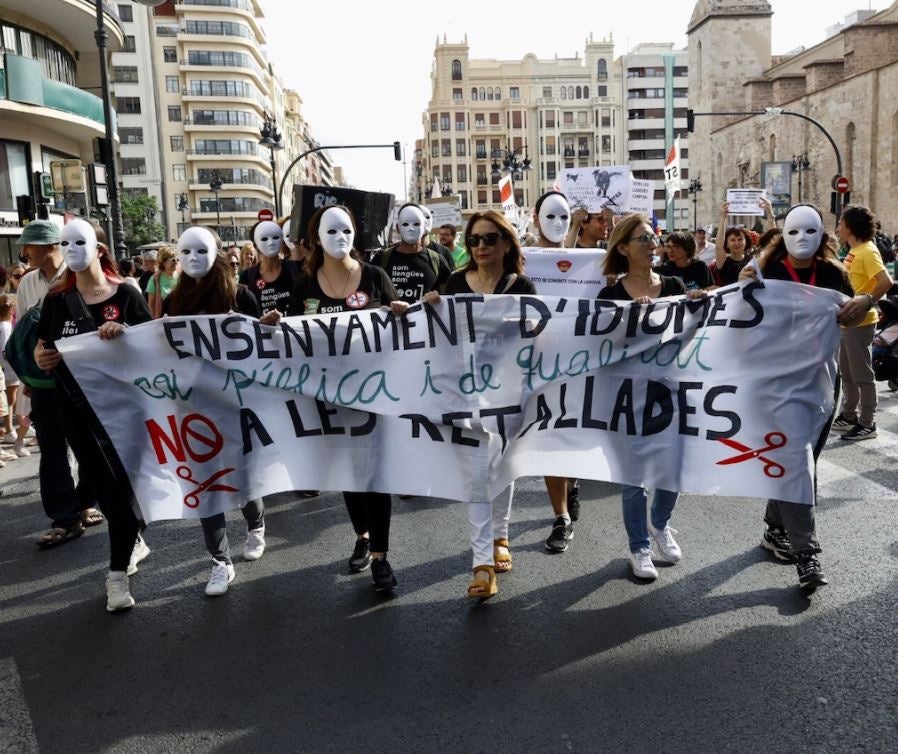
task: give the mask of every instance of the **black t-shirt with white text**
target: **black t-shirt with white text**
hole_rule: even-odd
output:
[[[130,284],[123,283],[118,285],[114,294],[104,301],[94,304],[88,304],[87,309],[94,322],[94,327],[80,317],[73,317],[64,294],[52,293],[45,298],[42,308],[37,333],[40,339],[50,342],[94,330],[106,322],[112,321],[127,325],[135,325],[150,321],[152,316],[144,299],[138,290]],[[80,310],[80,302],[76,301],[76,311]]]
[[[263,314],[276,309],[284,313],[294,288],[302,273],[300,263],[293,260],[283,260],[280,274],[274,281],[268,282],[262,276],[258,265],[248,268],[239,274],[239,282],[247,287],[256,298]]]
[[[668,262],[660,266],[657,270],[659,274],[670,277],[676,277],[681,279],[685,285],[687,291],[704,289],[713,285],[713,280],[709,270],[706,264],[700,260],[696,259],[692,259],[686,267],[681,268],[672,262]]]
[[[367,309],[375,309],[389,304],[400,298],[385,271],[376,266],[365,263],[362,267],[360,282],[357,290],[351,293],[344,299],[331,298],[324,293],[317,279],[317,274],[313,276],[303,275],[299,280],[292,294],[287,311],[288,316],[334,313]]]
[[[428,249],[412,254],[403,254],[395,246],[373,261],[385,270],[393,284],[400,299],[410,304],[420,301],[425,293],[442,288],[451,274],[451,269],[439,254]]]

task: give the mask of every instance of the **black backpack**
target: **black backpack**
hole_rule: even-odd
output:
[[[892,242],[885,234],[879,233],[874,236],[874,242],[878,249],[884,263],[890,263],[895,261],[895,254]]]

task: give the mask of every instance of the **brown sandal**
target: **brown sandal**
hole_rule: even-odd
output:
[[[497,574],[502,574],[510,572],[513,566],[512,558],[509,548],[509,540],[505,538],[494,539],[494,560],[495,564],[494,569]],[[504,553],[499,549],[503,547]]]
[[[81,521],[76,521],[67,527],[54,527],[40,537],[36,543],[40,549],[49,549],[62,544],[70,540],[81,536],[85,530]]]
[[[102,524],[105,520],[104,516],[97,508],[91,507],[83,510],[81,513],[81,521],[84,527],[90,527]]]
[[[485,565],[479,565],[472,570],[475,577],[478,572],[485,572],[489,575],[489,579],[486,583],[482,580],[474,578],[468,586],[467,595],[470,598],[484,600],[496,595],[498,590],[495,573],[493,566]]]

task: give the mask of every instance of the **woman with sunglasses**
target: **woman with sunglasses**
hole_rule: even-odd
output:
[[[13,294],[17,292],[20,282],[26,271],[25,267],[20,263],[15,264],[7,270],[9,292]]]
[[[686,293],[686,288],[681,278],[658,275],[652,268],[658,241],[648,218],[641,214],[632,214],[620,220],[612,232],[603,270],[605,274],[617,276],[617,282],[602,289],[597,298],[648,304],[657,299]],[[647,496],[646,488],[624,484],[622,490],[623,521],[629,540],[629,563],[634,576],[644,579],[655,579],[659,575],[653,563],[650,535],[657,546],[661,560],[675,564],[681,557],[681,549],[673,536],[675,532],[668,524],[679,494],[675,491],[656,489],[651,509],[651,523],[646,512]],[[694,298],[705,294],[701,291],[694,291]]]
[[[537,292],[531,280],[523,274],[523,258],[516,232],[501,213],[491,210],[471,215],[466,227],[465,242],[470,259],[464,268],[453,273],[447,281],[445,294],[506,294],[533,295]],[[473,555],[473,578],[467,590],[468,597],[485,600],[497,593],[496,573],[508,573],[512,568],[512,560],[509,548],[508,531],[514,487],[513,483],[489,503],[477,502],[468,504],[468,517]],[[424,295],[424,301],[433,305],[439,301],[439,294],[434,291]]]

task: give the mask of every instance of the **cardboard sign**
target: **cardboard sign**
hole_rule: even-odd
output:
[[[439,201],[425,200],[425,204],[432,214],[433,219],[433,223],[432,227],[434,232],[443,225],[449,224],[459,229],[463,224],[462,218],[457,199],[453,197],[446,197]]]
[[[627,207],[631,180],[630,168],[625,165],[570,169],[559,171],[559,184],[572,209],[582,207],[591,213],[597,213],[607,206],[619,214]]]
[[[344,205],[350,209],[355,219],[357,233],[355,241],[356,247],[362,251],[381,247],[380,236],[389,223],[394,202],[394,195],[345,188],[309,185],[293,185],[293,208],[291,214],[291,240],[296,242],[305,235],[308,223],[314,213],[321,207]]]
[[[653,210],[654,182],[650,180],[641,180],[633,178],[631,182],[630,191],[627,204],[625,208],[627,212],[644,214],[651,218]]]
[[[759,204],[760,199],[766,199],[766,191],[763,189],[752,189],[727,189],[726,200],[729,205],[728,213],[732,215],[755,216],[764,216],[765,211]]]

